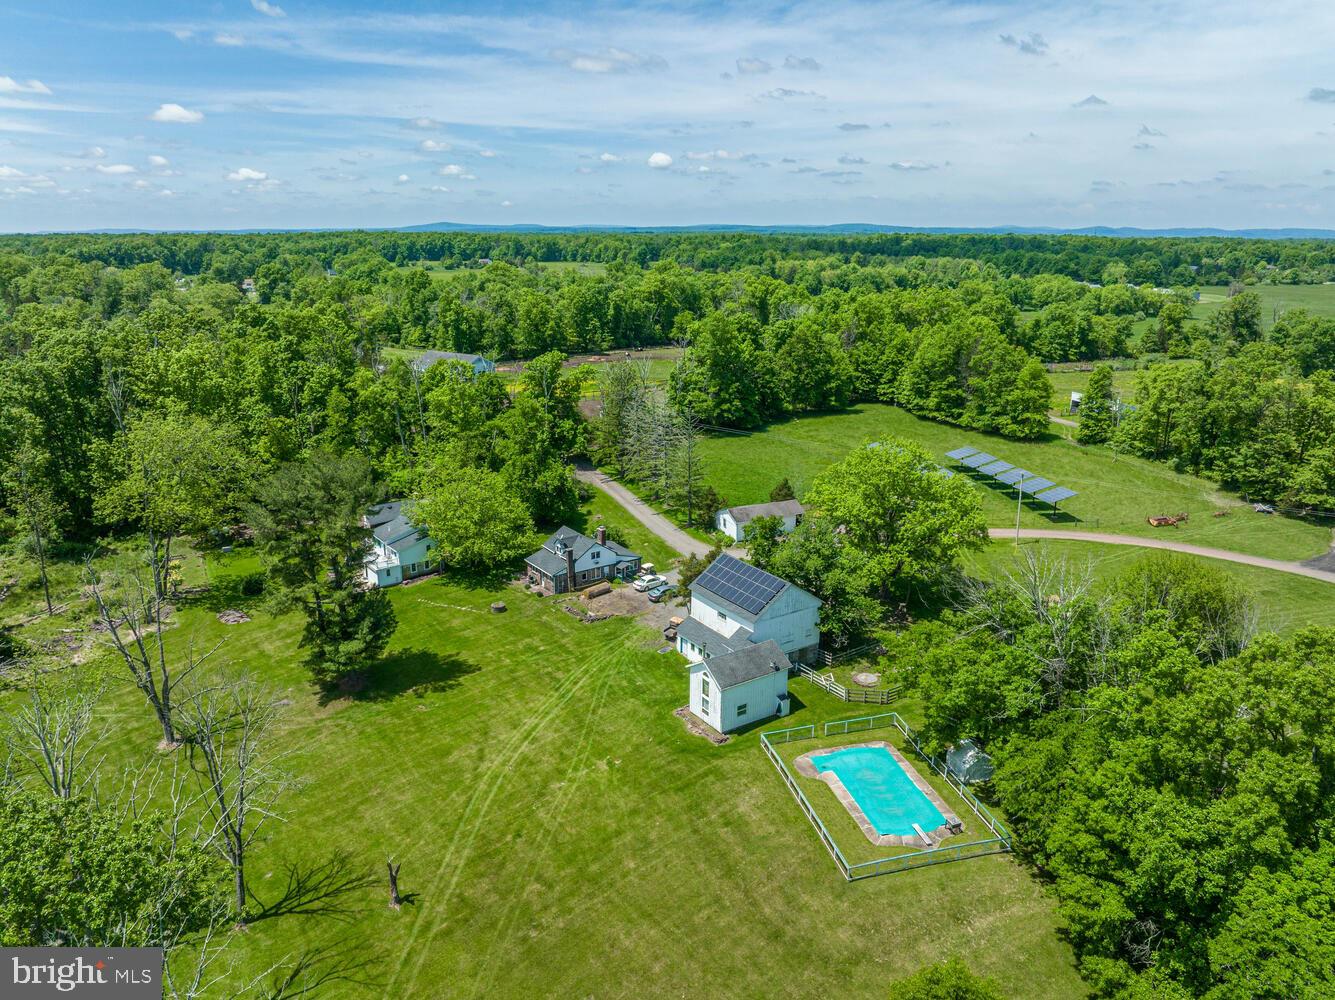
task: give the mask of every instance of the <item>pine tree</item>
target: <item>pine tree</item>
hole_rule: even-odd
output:
[[[1113,416],[1114,401],[1112,388],[1113,374],[1111,367],[1107,365],[1095,366],[1081,402],[1079,426],[1077,430],[1077,440],[1083,444],[1094,444],[1107,442],[1111,437],[1114,429]]]

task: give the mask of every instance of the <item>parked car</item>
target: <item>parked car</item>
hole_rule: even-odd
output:
[[[632,585],[637,591],[644,592],[667,584],[667,579],[661,576],[655,575],[653,576],[643,577],[634,581]]]
[[[666,599],[674,593],[674,588],[669,584],[663,584],[648,592],[649,601],[656,603]]]

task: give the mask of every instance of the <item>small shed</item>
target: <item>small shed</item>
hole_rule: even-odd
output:
[[[990,780],[994,776],[995,768],[992,758],[981,750],[971,739],[962,739],[947,751],[946,760],[948,769],[966,783],[976,783]]]

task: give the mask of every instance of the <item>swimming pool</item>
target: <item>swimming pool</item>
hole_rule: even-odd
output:
[[[842,748],[826,753],[812,753],[810,763],[816,772],[829,772],[841,783],[877,834],[882,837],[916,838],[914,823],[926,833],[947,826],[947,819],[940,808],[919,788],[886,745],[865,745]]]

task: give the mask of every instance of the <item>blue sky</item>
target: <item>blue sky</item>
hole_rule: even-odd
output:
[[[1335,3],[1113,0],[1093,4],[792,2],[779,4],[353,4],[279,0],[221,0],[215,3],[6,3],[0,4],[0,230],[391,226],[426,222],[583,224],[796,223],[870,222],[911,225],[1335,226]]]

